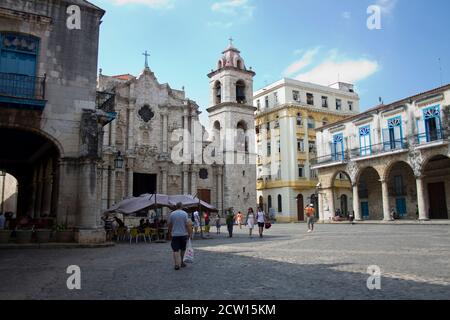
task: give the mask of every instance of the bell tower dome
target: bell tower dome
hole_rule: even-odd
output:
[[[233,46],[232,39],[230,39],[230,45],[222,52],[222,56],[217,63],[216,70],[212,70],[208,75],[210,79],[210,88],[211,92],[210,99],[210,106],[214,106],[223,103],[235,103],[252,105],[253,91],[253,78],[255,74],[251,69],[247,70],[243,59],[240,54],[240,52],[237,48]]]

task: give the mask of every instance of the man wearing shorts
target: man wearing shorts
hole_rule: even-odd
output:
[[[176,206],[176,210],[171,213],[169,219],[169,231],[172,237],[171,244],[175,266],[175,270],[179,270],[181,266],[182,267],[186,267],[183,261],[184,255],[185,253],[188,236],[190,237],[192,233],[191,228],[191,224],[189,223],[188,214],[182,210],[182,203],[178,203]]]
[[[315,211],[314,206],[315,205],[311,204],[305,209],[306,212],[308,229],[308,233],[312,232],[314,229],[315,215]]]

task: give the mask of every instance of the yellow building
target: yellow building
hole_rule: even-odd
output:
[[[267,212],[276,217],[278,222],[304,221],[304,207],[312,202],[318,209],[316,192],[318,181],[316,171],[310,169],[310,159],[316,158],[316,128],[338,121],[358,113],[359,109],[359,97],[353,90],[353,85],[342,83],[327,87],[289,79],[283,79],[258,90],[254,95],[253,103],[257,109],[255,117],[257,152],[257,190],[258,204]],[[342,202],[341,210],[345,213],[351,210],[351,186],[343,175],[337,183],[340,190],[337,194]]]

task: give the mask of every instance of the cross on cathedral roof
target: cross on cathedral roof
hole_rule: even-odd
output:
[[[148,58],[150,55],[147,51],[147,49],[143,54],[145,57],[145,68],[147,69],[149,68],[148,63]]]

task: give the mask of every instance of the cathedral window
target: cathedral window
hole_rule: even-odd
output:
[[[204,168],[203,168],[199,170],[199,175],[200,179],[204,180],[208,179],[208,170]]]

